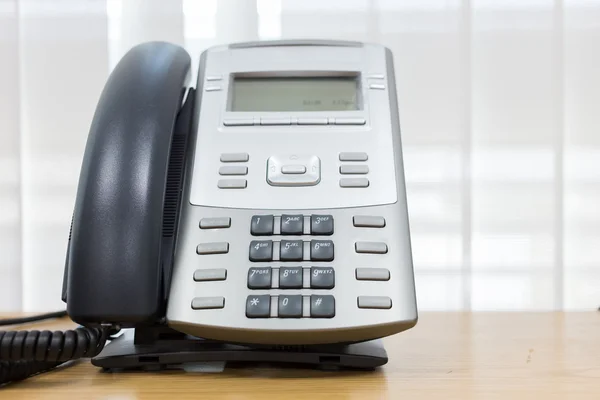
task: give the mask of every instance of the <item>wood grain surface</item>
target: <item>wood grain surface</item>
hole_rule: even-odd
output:
[[[270,367],[257,365],[229,368],[219,373],[194,373],[182,371],[107,373],[93,367],[87,359],[0,389],[0,399],[95,399],[118,400],[151,399],[364,399],[506,399],[514,400],[528,399],[600,399],[600,313],[422,313],[416,328],[384,340],[390,360],[388,364],[373,372],[338,372]],[[68,329],[74,325],[66,319],[32,325],[22,325],[18,329]]]

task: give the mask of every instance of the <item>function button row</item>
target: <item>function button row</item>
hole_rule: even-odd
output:
[[[342,188],[364,188],[369,187],[370,182],[367,178],[359,177],[355,177],[351,178],[341,178],[338,185]],[[345,175],[363,175],[368,173],[369,171],[368,165],[362,164],[354,164],[350,165],[342,165],[339,169],[340,174]],[[339,160],[343,162],[363,162],[368,160],[368,154],[364,152],[343,152],[339,154]]]
[[[304,288],[319,289],[331,289],[335,287],[335,270],[331,267],[312,267],[308,268],[296,267],[282,267],[278,268],[264,267],[255,267],[248,269],[247,286],[250,289],[270,289],[274,288],[285,289],[300,289]]]
[[[301,235],[305,234],[320,235],[331,235],[334,231],[334,225],[333,216],[329,215],[311,215],[310,217],[301,215],[287,215],[285,214],[280,217],[275,217],[272,215],[256,215],[251,218],[251,234],[254,236],[267,236],[275,234],[288,235]],[[305,230],[305,219],[310,226],[310,230]]]
[[[263,295],[247,296],[246,307],[246,316],[249,318],[267,318],[271,317],[286,318],[300,318],[304,317],[319,318],[333,318],[335,315],[335,298],[330,295],[313,295],[309,296],[295,295],[281,295],[277,296]]]
[[[229,228],[231,225],[231,217],[216,217],[214,218],[201,218],[199,226],[201,229],[208,229]]]
[[[229,242],[212,242],[210,243],[202,243],[197,246],[196,250],[197,254],[202,255],[220,254],[224,254],[229,252]]]
[[[382,228],[386,226],[386,222],[384,217],[378,216],[374,216],[363,215],[359,216],[353,216],[353,226],[356,227]]]
[[[226,280],[227,276],[227,270],[224,268],[217,268],[213,269],[199,269],[195,271],[193,277],[194,281],[198,282],[215,281],[221,281]]]
[[[265,118],[256,118],[247,118],[225,119],[223,121],[223,125],[232,127],[239,126],[246,126],[261,125],[265,126],[306,125],[366,125],[366,119],[359,117],[337,117],[301,117],[297,118],[289,117]],[[211,89],[214,90],[220,90],[220,86],[218,89]],[[210,91],[207,87],[206,91]]]
[[[382,242],[370,242],[362,241],[360,242],[355,242],[355,249],[356,253],[379,254],[386,254],[388,251],[388,247],[386,243]]]
[[[248,167],[241,165],[226,165],[219,168],[219,175],[224,176],[243,176],[248,174]],[[217,183],[218,189],[245,189],[247,186],[247,179],[220,179]],[[249,159],[249,153],[222,153],[220,156],[220,161],[224,163],[247,162]]]
[[[279,255],[278,261],[332,261],[334,258],[334,245],[332,240],[313,240],[309,241],[297,240],[283,240],[276,242],[269,240],[251,241],[249,248],[249,260],[255,262],[274,261],[274,253]],[[274,247],[278,247],[280,251],[274,251]],[[307,247],[308,252],[303,251]]]

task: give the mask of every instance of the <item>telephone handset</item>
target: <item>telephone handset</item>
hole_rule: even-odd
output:
[[[307,40],[287,40],[214,46],[201,54],[196,89],[189,87],[190,57],[180,46],[156,42],[136,46],[118,63],[105,86],[93,119],[83,160],[66,259],[63,295],[71,319],[93,331],[93,343],[103,343],[108,328],[136,328],[135,341],[118,338],[93,360],[95,365],[106,367],[138,366],[150,359],[161,365],[178,361],[212,360],[217,349],[223,359],[287,361],[367,367],[382,365],[388,360],[377,339],[409,329],[418,322],[392,52],[382,46],[355,42]],[[186,341],[168,341],[153,350],[150,344],[160,342],[161,335],[185,337]],[[195,337],[212,341],[188,343]],[[303,352],[285,352],[300,346]],[[97,345],[92,357],[103,348]]]

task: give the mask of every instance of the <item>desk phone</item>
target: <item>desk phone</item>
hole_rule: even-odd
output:
[[[384,46],[354,42],[307,40],[284,40],[219,46],[208,49],[200,57],[196,87],[190,87],[190,56],[180,47],[166,43],[145,43],[130,50],[114,69],[102,93],[92,122],[82,166],[66,260],[63,295],[70,318],[87,328],[136,328],[133,342],[112,342],[93,362],[102,367],[133,366],[214,359],[217,346],[222,359],[292,361],[360,366],[380,365],[388,359],[368,345],[374,340],[414,327],[417,316],[397,101],[392,54]],[[378,360],[368,365],[363,361],[371,355]]]

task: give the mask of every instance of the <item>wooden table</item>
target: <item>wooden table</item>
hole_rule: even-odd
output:
[[[0,389],[0,399],[103,399],[120,400],[173,398],[178,399],[319,399],[489,399],[578,399],[600,399],[600,313],[422,313],[416,328],[385,340],[390,362],[375,372],[329,372],[306,369],[272,368],[249,366],[245,368],[227,368],[222,373],[148,372],[104,373],[85,360],[70,367],[56,370]],[[34,325],[36,329],[67,329],[73,325],[66,319]],[[33,329],[32,326],[22,326],[18,329]]]

